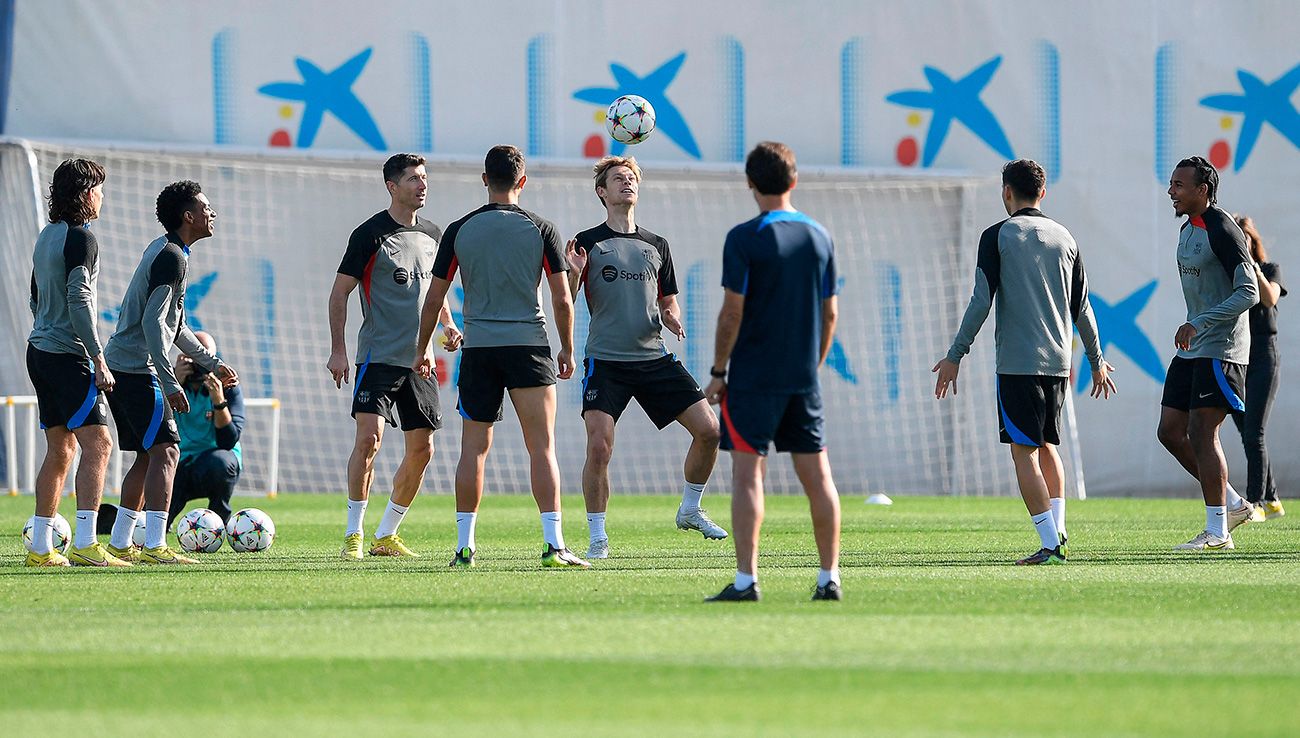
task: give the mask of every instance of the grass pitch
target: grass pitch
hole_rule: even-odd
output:
[[[809,602],[816,566],[805,501],[794,497],[769,497],[760,568],[763,603],[704,604],[733,574],[730,542],[712,542],[673,529],[674,498],[614,497],[609,524],[614,557],[590,572],[540,570],[540,529],[530,497],[485,499],[478,530],[479,568],[447,571],[455,534],[449,496],[418,499],[401,532],[423,559],[339,561],[344,511],[342,495],[288,495],[276,500],[242,499],[272,514],[280,537],[265,554],[213,553],[198,567],[44,572],[21,567],[19,530],[31,511],[32,498],[0,498],[0,733],[157,736],[243,734],[314,736],[561,734],[995,736],[1297,735],[1300,724],[1300,560],[1296,553],[1300,515],[1240,528],[1236,553],[1179,556],[1168,549],[1197,531],[1204,511],[1197,501],[1089,500],[1068,505],[1072,560],[1064,567],[1019,568],[1008,565],[1038,543],[1018,499],[902,499],[886,510],[844,498],[844,603]],[[565,499],[569,545],[581,554],[587,539],[580,498]],[[727,525],[726,502],[713,495],[715,519]],[[370,534],[382,504],[368,516]]]

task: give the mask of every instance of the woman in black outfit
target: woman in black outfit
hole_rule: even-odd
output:
[[[1265,440],[1265,427],[1278,385],[1279,358],[1276,344],[1277,322],[1277,303],[1286,293],[1279,266],[1270,262],[1258,231],[1249,217],[1237,215],[1235,219],[1249,240],[1251,256],[1255,264],[1260,300],[1250,311],[1249,318],[1251,345],[1246,381],[1246,408],[1244,413],[1234,413],[1233,417],[1242,437],[1248,464],[1247,500],[1256,506],[1255,520],[1280,517],[1285,514],[1270,466]]]

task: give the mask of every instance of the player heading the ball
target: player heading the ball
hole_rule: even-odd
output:
[[[676,421],[690,432],[693,440],[685,458],[682,500],[675,519],[679,529],[700,531],[708,539],[725,539],[728,533],[710,519],[699,505],[715,463],[719,441],[719,424],[694,378],[667,348],[660,332],[665,327],[680,340],[685,339],[678,303],[675,271],[667,240],[637,225],[635,215],[642,172],[633,158],[609,156],[594,165],[595,193],[607,212],[605,222],[578,234],[567,246],[570,286],[574,293],[584,289],[591,318],[582,371],[582,413],[587,435],[587,450],[582,479],[590,536],[588,558],[604,559],[610,554],[605,524],[610,489],[608,471],[614,445],[615,423],[634,397],[659,430]]]

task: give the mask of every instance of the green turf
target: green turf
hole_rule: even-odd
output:
[[[760,577],[765,600],[757,604],[702,604],[734,571],[730,545],[674,530],[671,498],[615,497],[609,527],[616,556],[592,572],[539,570],[539,523],[529,497],[489,497],[479,520],[480,567],[472,571],[445,570],[454,541],[450,498],[420,499],[402,530],[424,559],[340,562],[342,498],[304,495],[251,501],[275,517],[280,538],[266,554],[218,553],[187,569],[35,571],[21,567],[19,528],[31,511],[31,498],[0,499],[0,731],[5,735],[445,735],[782,735],[996,736],[1297,735],[1300,721],[1300,566],[1295,552],[1300,515],[1242,528],[1234,554],[1176,555],[1168,549],[1198,530],[1203,510],[1196,501],[1096,500],[1070,503],[1071,561],[1064,567],[1018,568],[1006,565],[1038,545],[1018,500],[902,499],[887,510],[844,499],[844,603],[808,602],[816,566],[804,501],[789,497],[769,498]],[[586,549],[580,499],[570,498],[567,532],[574,550]],[[715,499],[716,518],[726,526],[725,504]]]

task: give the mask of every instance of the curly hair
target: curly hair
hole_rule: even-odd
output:
[[[607,187],[608,174],[611,169],[618,166],[627,167],[632,173],[638,183],[642,180],[642,173],[634,157],[612,156],[606,156],[597,162],[593,168],[595,188]],[[602,204],[605,201],[601,197]]]
[[[50,222],[64,222],[76,225],[84,224],[95,217],[95,213],[86,196],[88,192],[105,181],[106,177],[105,169],[95,161],[79,158],[64,160],[56,169],[52,177],[48,195],[49,207],[48,214]]]
[[[1217,204],[1217,190],[1219,183],[1219,177],[1217,169],[1207,160],[1200,156],[1193,156],[1180,160],[1175,168],[1182,168],[1186,167],[1194,169],[1197,178],[1196,185],[1203,184],[1207,186],[1208,201],[1211,206]]]
[[[176,232],[183,223],[183,217],[186,212],[192,209],[197,197],[202,191],[198,183],[188,180],[183,180],[169,185],[163,189],[156,201],[156,216],[160,223],[170,232]]]
[[[1044,189],[1046,182],[1046,173],[1042,166],[1033,160],[1019,159],[1006,163],[1002,170],[1002,181],[1004,185],[1009,186],[1016,195],[1023,200],[1036,200]]]

